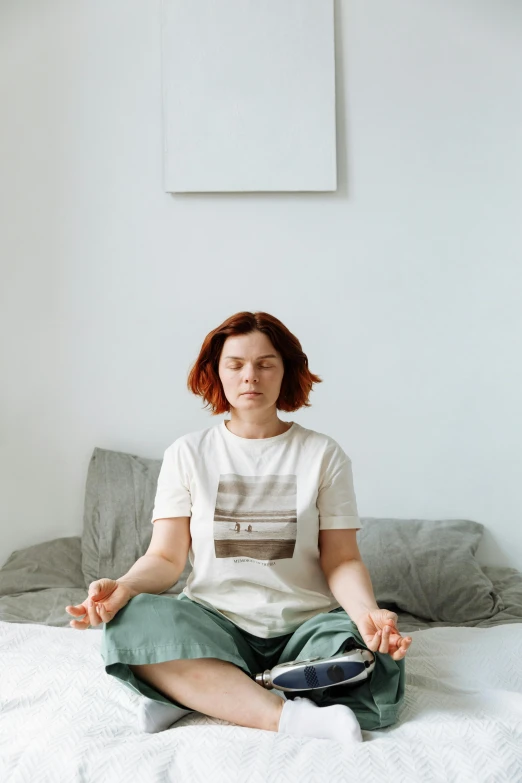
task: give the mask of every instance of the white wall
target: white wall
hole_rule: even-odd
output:
[[[279,317],[299,338],[313,370],[325,379],[312,393],[312,408],[281,416],[334,436],[352,458],[359,511],[362,516],[475,519],[487,527],[478,557],[483,563],[522,567],[522,535],[520,495],[522,416],[521,334],[522,6],[514,0],[442,0],[436,4],[407,0],[341,0],[337,6],[339,191],[333,194],[167,195],[162,188],[160,1],[3,0],[0,6],[0,106],[1,414],[0,564],[15,550],[56,537],[81,534],[84,486],[89,459],[95,446],[158,458],[178,435],[218,423],[186,389],[187,373],[207,332],[237,310],[265,310]]]

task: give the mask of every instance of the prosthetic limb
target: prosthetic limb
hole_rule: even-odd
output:
[[[297,691],[322,689],[338,685],[348,685],[355,684],[369,677],[375,666],[375,657],[372,652],[364,648],[357,647],[354,639],[349,639],[342,652],[328,658],[314,657],[309,659],[293,661],[281,664],[257,674],[253,678],[259,684],[268,689],[277,689],[281,691]]]

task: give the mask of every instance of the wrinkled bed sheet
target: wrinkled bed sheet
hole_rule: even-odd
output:
[[[305,783],[354,781],[381,782],[393,779],[405,783],[514,783],[522,779],[522,623],[510,623],[488,628],[449,627],[412,631],[413,642],[408,653],[405,698],[396,725],[363,734],[364,742],[351,749],[330,740],[309,739],[242,727],[192,712],[166,731],[151,735],[137,730],[136,714],[141,696],[125,688],[105,672],[99,650],[102,636],[93,629],[81,632],[38,624],[0,622],[0,666],[7,675],[0,678],[0,780],[9,783],[83,783],[87,781],[139,781],[207,783],[268,783]]]
[[[135,713],[142,698],[106,674],[100,652],[102,626],[79,633],[71,628],[65,605],[81,603],[86,596],[77,541],[63,541],[68,560],[65,570],[69,586],[48,587],[17,593],[18,572],[4,580],[10,592],[0,596],[0,781],[8,783],[83,783],[87,781],[179,781],[223,783],[301,783],[399,780],[403,783],[516,783],[522,778],[522,573],[510,568],[482,566],[502,597],[504,609],[491,618],[462,625],[428,621],[398,611],[400,632],[412,634],[413,642],[407,655],[405,700],[396,724],[383,730],[363,733],[364,743],[351,750],[328,740],[307,739],[241,727],[197,713],[189,714],[168,730],[154,735],[138,732]],[[61,575],[50,573],[50,578],[60,585]]]

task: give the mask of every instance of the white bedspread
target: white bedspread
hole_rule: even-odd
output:
[[[360,783],[452,783],[522,783],[522,622],[488,628],[433,628],[412,633],[413,642],[406,658],[406,699],[396,725],[364,734],[364,742],[351,750],[329,740],[302,739],[271,732],[240,727],[193,712],[166,731],[155,734],[138,733],[134,717],[140,697],[106,674],[99,653],[101,634],[99,630],[78,631],[41,625],[0,622],[0,782],[5,783],[77,783],[186,781],[192,783],[273,783],[303,783],[353,781]]]

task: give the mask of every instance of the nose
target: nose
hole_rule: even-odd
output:
[[[245,370],[243,378],[245,386],[251,383],[256,382],[257,382],[257,377],[254,371],[254,369],[250,370]]]

